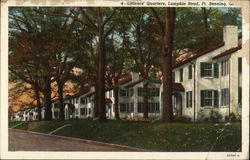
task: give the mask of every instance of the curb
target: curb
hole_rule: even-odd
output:
[[[15,129],[9,128],[9,130],[12,130],[18,132],[22,132],[29,133],[33,134],[46,136],[55,137],[67,140],[77,141],[78,142],[82,142],[90,144],[93,144],[101,146],[110,146],[117,147],[123,149],[129,149],[132,150],[127,152],[131,152],[152,152],[152,151],[144,149],[122,145],[109,143],[102,142],[90,140],[83,139],[72,137],[61,136],[57,135],[53,135],[44,133],[29,131],[25,130]],[[120,151],[123,152],[125,151]]]

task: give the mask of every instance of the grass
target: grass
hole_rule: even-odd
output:
[[[228,125],[224,123],[215,124],[213,123],[172,123],[150,122],[130,122],[110,120],[106,122],[99,123],[101,122],[85,119],[79,120],[52,121],[33,130],[39,132],[48,133],[61,126],[66,124],[70,124],[72,125],[56,132],[55,134],[64,136],[73,137],[104,142],[124,145],[157,151],[241,151],[241,122],[235,122]]]
[[[13,128],[13,126],[15,130],[16,129],[27,130],[28,128],[28,122],[18,121],[11,121],[13,122],[9,122],[9,125],[8,123],[9,128]]]

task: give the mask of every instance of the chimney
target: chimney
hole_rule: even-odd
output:
[[[132,82],[139,80],[139,73],[135,72],[130,72],[130,73],[132,77]]]
[[[228,49],[233,48],[238,46],[238,27],[234,25],[226,25],[225,27],[224,25],[223,32],[223,41],[224,39],[226,49]]]

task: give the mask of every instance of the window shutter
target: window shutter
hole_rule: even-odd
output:
[[[214,90],[214,107],[218,107],[218,91],[216,90]]]
[[[192,79],[192,65],[189,65],[189,79]]]
[[[204,77],[204,72],[205,64],[201,62],[200,65],[200,76],[203,77]]]
[[[214,63],[214,77],[217,78],[218,78],[219,72],[219,68],[218,63]]]
[[[188,92],[186,92],[186,108],[190,107],[188,105]]]
[[[199,92],[202,93],[200,95],[201,107],[205,106],[204,105],[204,102],[205,92],[203,91]]]
[[[190,91],[190,106],[192,109],[192,91]]]

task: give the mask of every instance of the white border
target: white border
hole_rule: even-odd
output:
[[[243,16],[243,42],[242,51],[246,54],[246,58],[243,59],[243,62],[247,62],[248,65],[243,66],[243,76],[244,74],[243,83],[243,96],[242,119],[243,117],[242,126],[242,152],[236,152],[240,157],[227,157],[228,154],[236,154],[233,152],[148,152],[144,153],[140,152],[26,152],[9,152],[8,149],[8,88],[8,48],[5,46],[8,46],[8,6],[32,6],[36,5],[43,6],[110,6],[120,6],[122,1],[88,0],[84,1],[80,0],[75,1],[73,0],[25,0],[2,0],[1,3],[1,89],[1,99],[0,104],[1,108],[0,112],[1,124],[1,139],[0,137],[1,145],[1,153],[0,157],[4,159],[75,159],[247,159],[249,150],[249,73],[249,24],[249,1],[231,1],[227,0],[222,2],[233,5],[230,7],[241,7]],[[177,2],[188,2],[185,0],[181,0]],[[163,2],[165,1],[159,0],[153,2]],[[146,5],[144,6],[135,6],[138,7],[149,7]],[[133,7],[133,5],[129,5],[128,7]],[[187,7],[186,5],[181,7]],[[171,2],[176,2],[172,0]],[[126,0],[131,1],[133,0]]]

